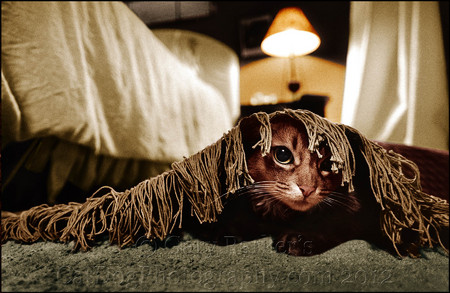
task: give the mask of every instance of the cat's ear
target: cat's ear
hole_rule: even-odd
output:
[[[303,123],[299,121],[299,120],[289,115],[282,112],[278,112],[273,115],[270,120],[272,124],[278,124],[276,123],[283,124],[289,124],[297,126]]]
[[[257,113],[244,118],[240,120],[239,125],[241,132],[242,136],[242,140],[246,154],[254,151],[253,146],[261,140],[261,131],[260,133],[261,126],[266,127],[264,126],[270,125],[272,130],[274,125],[279,124],[281,128],[286,125],[291,125],[296,127],[298,131],[302,131],[306,132],[305,127],[302,122],[284,113],[280,112],[277,112],[270,115],[263,113]]]
[[[368,165],[362,151],[363,145],[362,138],[360,133],[354,129],[350,127],[346,127],[345,134],[348,140],[353,151],[355,157],[356,171],[355,170],[356,175],[361,180],[365,180],[368,185],[369,183],[370,173]]]
[[[346,127],[345,130],[345,134],[354,152],[358,151],[359,153],[362,146],[362,139],[360,133],[350,127]]]
[[[240,120],[239,125],[241,131],[242,137],[242,141],[246,155],[253,151],[253,147],[261,138],[260,132],[261,122],[256,115],[252,115],[245,117]]]

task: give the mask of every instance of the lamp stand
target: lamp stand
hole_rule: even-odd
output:
[[[296,92],[300,89],[300,83],[298,80],[296,72],[295,63],[295,57],[294,55],[290,55],[289,57],[290,69],[290,79],[288,83],[288,88],[291,93],[292,91],[292,99],[294,99],[294,96]]]

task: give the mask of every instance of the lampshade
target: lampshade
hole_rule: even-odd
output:
[[[279,57],[299,56],[308,54],[316,50],[320,44],[320,38],[300,8],[294,7],[288,7],[279,11],[267,32],[261,44],[261,48],[263,52],[269,55]]]

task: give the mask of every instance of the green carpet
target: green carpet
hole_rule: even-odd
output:
[[[13,291],[265,291],[444,291],[449,291],[449,258],[440,250],[422,250],[422,258],[416,259],[407,258],[399,259],[360,240],[350,241],[320,255],[308,257],[296,257],[274,252],[271,246],[271,239],[267,238],[226,246],[218,246],[192,238],[188,235],[176,245],[170,248],[162,247],[155,249],[148,244],[122,249],[105,242],[88,252],[71,253],[73,243],[65,244],[40,242],[33,244],[20,244],[9,241],[2,246],[2,292]]]

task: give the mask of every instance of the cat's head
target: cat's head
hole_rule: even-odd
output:
[[[306,129],[302,122],[286,115],[277,115],[271,118],[272,139],[270,152],[263,157],[260,148],[251,148],[259,139],[259,129],[257,121],[248,120],[243,127],[243,138],[249,174],[256,182],[249,188],[255,209],[263,213],[273,213],[278,208],[280,213],[288,209],[301,212],[308,212],[320,206],[325,207],[335,201],[343,201],[343,199],[337,200],[336,197],[342,197],[347,195],[346,188],[342,186],[342,175],[340,171],[334,173],[331,169],[331,152],[325,140],[316,152],[309,152],[308,147],[309,142]]]

